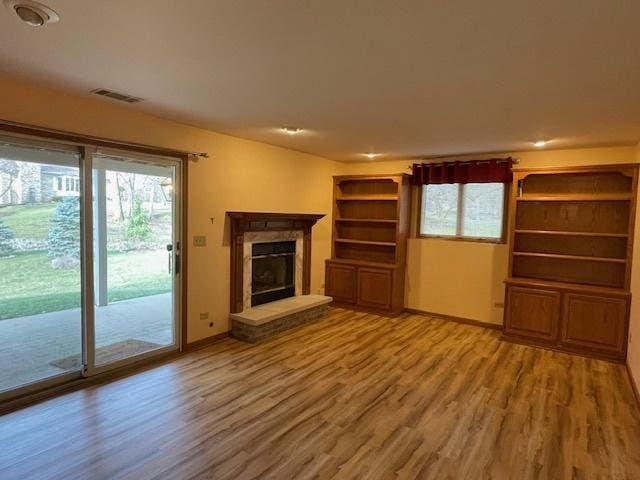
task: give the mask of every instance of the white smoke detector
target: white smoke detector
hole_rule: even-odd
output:
[[[21,21],[33,27],[38,27],[59,21],[59,16],[57,13],[47,6],[32,0],[4,0],[4,5],[14,11]]]

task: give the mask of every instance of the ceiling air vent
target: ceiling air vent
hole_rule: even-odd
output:
[[[114,99],[120,101],[131,103],[136,103],[142,101],[142,98],[135,97],[120,93],[111,91],[106,89],[97,89],[90,91],[92,93]]]

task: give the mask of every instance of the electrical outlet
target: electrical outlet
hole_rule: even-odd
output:
[[[194,235],[193,240],[193,246],[196,247],[205,247],[206,245],[206,236],[202,235]]]

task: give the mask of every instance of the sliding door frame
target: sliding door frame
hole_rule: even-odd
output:
[[[26,137],[21,135],[6,134],[0,129],[0,143],[5,143],[28,148],[43,149],[71,153],[78,155],[78,166],[80,176],[82,171],[83,155],[82,147],[78,145],[59,142],[41,138]],[[0,392],[0,405],[4,402],[19,397],[26,396],[45,389],[52,389],[61,385],[75,381],[82,378],[82,369],[76,371],[64,372],[58,375],[47,377],[34,382],[19,386],[13,389]],[[80,233],[80,247],[82,252],[83,239],[82,226]],[[84,358],[84,346],[80,345],[80,353]],[[81,331],[84,332],[84,319],[81,319]],[[84,297],[83,291],[81,289],[81,302]],[[80,188],[83,189],[83,182],[80,182]],[[81,280],[80,287],[83,288],[81,272]],[[79,218],[82,222],[82,211]],[[83,337],[81,333],[81,343]]]
[[[0,120],[0,140],[21,145],[71,151],[79,154],[81,217],[81,258],[82,364],[82,370],[65,373],[0,393],[0,412],[4,405],[19,405],[65,387],[123,369],[137,363],[146,363],[155,357],[162,358],[168,354],[185,350],[187,346],[187,261],[188,245],[187,241],[188,162],[205,155],[127,143],[8,123]],[[175,176],[174,209],[174,244],[178,246],[180,271],[178,275],[173,274],[173,314],[174,344],[99,367],[95,367],[95,328],[93,262],[93,157],[100,147],[102,151],[114,151],[127,158],[152,159],[161,160],[174,167]]]
[[[81,187],[81,231],[82,247],[81,252],[82,260],[82,278],[84,295],[82,295],[83,357],[82,376],[87,377],[93,374],[92,367],[95,363],[95,317],[94,300],[95,296],[94,287],[93,220],[93,155],[96,149],[92,147],[83,146],[80,170],[82,178]]]
[[[183,328],[182,313],[182,283],[183,271],[180,264],[180,272],[175,272],[176,264],[182,263],[181,252],[183,241],[183,232],[181,224],[182,211],[181,207],[182,199],[181,163],[179,159],[152,154],[154,155],[131,152],[124,149],[100,148],[87,149],[86,167],[85,174],[93,181],[93,157],[98,154],[122,159],[123,162],[134,161],[145,164],[172,167],[174,174],[174,200],[172,208],[173,249],[172,286],[172,312],[173,344],[128,357],[102,365],[96,365],[95,346],[96,339],[95,332],[95,296],[93,264],[93,189],[84,200],[91,203],[87,210],[86,217],[91,219],[87,226],[91,231],[84,232],[88,250],[91,254],[91,258],[87,258],[87,263],[91,263],[85,279],[90,285],[86,284],[87,292],[86,297],[87,307],[85,311],[87,356],[85,366],[85,376],[90,377],[122,368],[160,355],[181,351],[182,347]],[[175,262],[177,253],[179,260]]]

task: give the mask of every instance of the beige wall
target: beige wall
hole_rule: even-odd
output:
[[[330,256],[330,222],[332,199],[332,178],[339,164],[322,158],[268,145],[236,138],[164,120],[107,101],[71,96],[44,88],[24,85],[0,74],[0,119],[124,141],[143,143],[169,148],[210,152],[211,158],[189,164],[189,190],[188,241],[196,234],[207,236],[207,247],[190,248],[188,271],[189,290],[187,300],[188,306],[189,342],[228,330],[229,294],[229,265],[228,228],[225,211],[233,210],[323,213],[328,215],[313,228],[312,293],[320,291],[324,275],[324,259]],[[201,312],[210,312],[213,328],[198,318]]]
[[[635,243],[631,281],[631,289],[633,297],[631,306],[630,325],[628,352],[627,361],[631,374],[635,381],[637,388],[640,388],[640,217],[640,201],[637,207],[637,211],[635,229]],[[640,142],[636,148],[636,161],[640,163]]]
[[[407,307],[416,309],[497,324],[502,322],[504,294],[503,281],[507,274],[508,264],[508,246],[483,243],[437,239],[411,238],[408,243],[407,294]],[[635,147],[602,148],[516,152],[488,155],[476,155],[472,158],[502,157],[509,156],[520,160],[519,167],[568,166],[614,163],[635,163],[637,153]],[[409,172],[410,159],[397,161],[342,164],[342,174],[383,173],[398,173]],[[454,157],[438,161],[470,158],[466,157]]]
[[[321,291],[324,275],[324,259],[330,256],[331,176],[335,174],[408,172],[409,160],[341,164],[321,158],[259,143],[244,140],[160,119],[108,102],[66,95],[60,92],[22,84],[0,74],[0,119],[127,141],[144,143],[170,148],[210,152],[211,158],[190,164],[189,219],[189,239],[196,234],[207,235],[207,247],[190,249],[188,306],[189,342],[228,330],[229,270],[228,227],[225,216],[227,210],[279,211],[324,213],[328,216],[317,224],[313,232],[312,293]],[[502,318],[502,308],[495,305],[503,302],[503,280],[507,273],[508,247],[503,245],[415,238],[409,239],[407,305],[412,308],[499,324]],[[608,163],[640,162],[640,144],[636,147],[597,148],[554,151],[518,152],[507,154],[521,160],[520,166],[563,166]],[[632,303],[629,365],[640,382],[640,300]],[[640,248],[635,248],[632,290],[637,298],[640,294]],[[198,319],[201,312],[209,312],[215,327]]]

